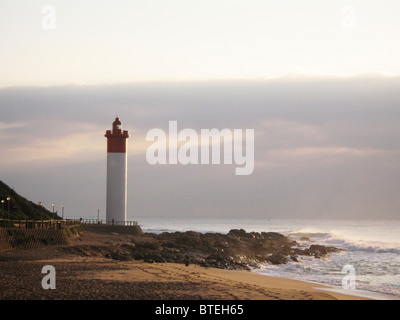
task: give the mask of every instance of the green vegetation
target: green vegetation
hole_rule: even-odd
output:
[[[60,217],[37,204],[34,203],[21,196],[16,192],[4,183],[5,182],[0,181],[0,200],[4,200],[4,203],[0,203],[0,219],[8,219],[8,203],[7,198],[10,197],[10,201],[9,205],[10,209],[10,219],[34,219],[39,220],[56,219],[60,219]]]

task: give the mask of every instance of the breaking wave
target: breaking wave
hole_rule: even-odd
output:
[[[339,232],[334,231],[330,233],[312,232],[304,232],[300,231],[300,232],[291,233],[287,234],[299,241],[302,239],[304,243],[304,238],[309,238],[311,243],[315,242],[316,243],[325,245],[330,246],[334,246],[347,251],[360,251],[378,253],[391,253],[400,254],[400,243],[396,242],[389,242],[370,240],[360,240],[344,235]]]

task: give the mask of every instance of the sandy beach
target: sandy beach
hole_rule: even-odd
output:
[[[7,252],[0,254],[0,262],[2,273],[0,284],[0,299],[113,299],[117,300],[135,299],[158,300],[162,299],[203,300],[215,299],[228,300],[334,300],[361,299],[357,297],[317,289],[327,287],[294,280],[271,277],[248,271],[236,271],[202,267],[192,264],[187,267],[183,264],[173,263],[145,263],[141,261],[116,261],[104,257],[100,244],[106,243],[113,246],[132,240],[132,236],[97,234],[90,232],[85,232],[82,237],[74,240],[72,246],[64,246],[52,247],[30,250],[19,250]],[[55,267],[56,273],[56,290],[44,290],[41,285],[42,278],[46,276],[40,272],[45,265],[51,265]]]
[[[188,267],[180,264],[167,263],[117,262],[104,259],[88,258],[75,258],[21,262],[2,262],[1,299],[144,299],[159,300],[163,299],[202,300],[216,299],[231,300],[352,300],[361,298],[323,291],[316,288],[322,286],[294,280],[270,277],[246,271],[235,271],[201,267],[192,265]],[[41,268],[45,265],[55,266],[57,278],[57,286],[55,290],[45,290],[41,288]]]

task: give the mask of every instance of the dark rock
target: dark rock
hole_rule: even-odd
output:
[[[272,240],[281,241],[285,239],[286,237],[283,235],[275,232],[271,232],[265,233],[267,232],[261,232],[261,236],[262,235],[264,239],[268,240]]]
[[[309,251],[311,255],[322,255],[322,256],[327,254],[328,252],[327,248],[323,246],[319,245],[311,245],[308,250]]]
[[[258,263],[285,264],[290,261],[298,262],[297,255],[307,255],[317,257],[321,257],[332,252],[337,252],[338,249],[316,245],[312,245],[306,249],[299,248],[298,243],[281,234],[273,232],[252,232],[248,233],[242,229],[231,229],[228,234],[209,233],[204,234],[192,231],[156,234],[148,234],[135,238],[134,243],[120,245],[112,248],[105,256],[115,260],[128,261],[132,259],[144,261],[150,263],[156,262],[160,263],[165,262],[184,263],[184,255],[189,255],[194,263],[207,267],[242,270],[248,270],[252,267],[256,267]],[[104,254],[105,250],[110,250],[109,246],[100,253]]]
[[[334,247],[327,247],[320,245],[312,245],[307,249],[302,250],[297,248],[296,247],[295,252],[296,254],[301,255],[313,256],[317,258],[320,258],[325,256],[330,253],[336,252],[340,252],[343,251],[339,249]]]
[[[229,231],[228,234],[229,235],[236,237],[246,237],[247,234],[245,230],[243,229],[233,229]]]
[[[272,254],[271,256],[267,257],[267,261],[272,264],[274,265],[285,264],[288,262],[287,256],[284,255],[280,253],[275,253],[277,254]]]

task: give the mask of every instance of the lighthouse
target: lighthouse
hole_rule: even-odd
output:
[[[129,136],[128,131],[122,129],[122,124],[119,118],[117,116],[112,125],[112,130],[107,130],[105,136],[107,139],[107,188],[106,211],[106,218],[107,224],[125,225],[127,220],[127,152],[126,154],[127,147],[126,143]]]

